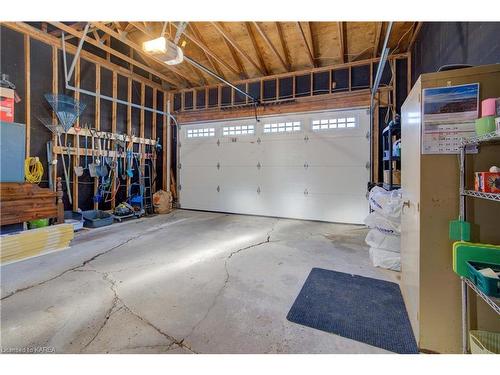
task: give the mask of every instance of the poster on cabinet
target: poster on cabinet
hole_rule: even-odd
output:
[[[478,117],[479,99],[479,83],[462,85],[423,89],[423,101],[422,108],[423,114],[422,137],[422,154],[451,154],[458,153],[461,139],[470,137],[475,135],[475,121]]]

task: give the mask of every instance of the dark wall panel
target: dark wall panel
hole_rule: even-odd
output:
[[[100,106],[100,130],[105,131],[111,132],[112,128],[112,102],[108,100],[101,99]],[[101,67],[101,94],[108,96],[113,96],[113,72],[103,67]]]
[[[47,187],[48,183],[46,147],[46,142],[52,139],[52,133],[38,120],[37,116],[47,116],[44,94],[52,92],[52,50],[51,46],[36,40],[31,40],[30,47],[31,81],[30,79],[31,101],[30,155],[39,157],[44,167],[44,172],[42,180],[41,187]]]
[[[148,111],[144,111],[144,137],[147,138],[151,138],[152,134],[152,132],[153,112]],[[154,107],[153,106],[153,90],[150,86],[145,86],[145,107],[150,108]]]
[[[64,64],[63,54],[61,50],[58,50],[58,93],[68,95],[74,97],[74,91],[66,89],[65,85]],[[66,52],[67,70],[70,67],[74,57],[74,55]],[[74,80],[75,75],[73,74],[69,81],[70,86],[74,86],[75,81]]]
[[[246,101],[246,96],[235,90],[234,91],[234,104],[244,104]],[[235,86],[246,93],[246,84],[240,84],[238,85]]]
[[[500,45],[499,41],[500,31],[500,22],[425,22],[422,27],[412,51],[412,82],[414,83],[420,74],[434,72],[444,65],[451,64],[463,64],[480,65],[500,63]]]
[[[329,93],[330,79],[329,75],[330,75],[328,71],[324,72],[313,73],[313,95],[318,95],[325,94]]]
[[[157,152],[156,172],[157,176],[156,181],[156,189],[158,190],[162,188],[162,179],[163,174],[162,165],[163,167],[162,152]],[[156,114],[157,118],[156,123],[156,130],[157,138],[159,138],[161,144],[163,149],[167,148],[163,143],[162,135],[163,133],[163,116],[159,114]],[[162,111],[163,111],[163,106],[164,96],[163,92],[157,91],[157,105],[156,109]]]
[[[205,108],[206,102],[206,93],[205,89],[201,89],[196,91],[196,109],[201,109]]]
[[[228,86],[223,86],[221,90],[222,90],[221,95],[221,106],[230,106],[231,104],[231,96],[232,88]]]
[[[273,80],[265,80],[263,83],[263,100],[266,101],[272,101],[276,100],[276,93],[277,83],[276,79],[271,79]]]
[[[351,68],[351,89],[365,89],[370,87],[370,65],[364,65],[360,66],[355,66]]]
[[[279,99],[284,99],[291,98],[293,95],[293,77],[287,77],[283,78],[279,78]]]
[[[136,135],[137,136],[139,136],[140,132],[140,110],[137,108],[133,108],[132,106],[132,119],[131,123],[132,129],[132,133]],[[132,81],[132,102],[135,104],[139,104],[140,106],[141,100],[141,83],[136,81]]]
[[[408,87],[407,78],[407,59],[397,59],[396,62],[396,111],[399,115],[401,112],[401,107],[403,103],[407,96],[407,85]]]
[[[218,89],[217,87],[215,88],[210,88],[209,90],[208,107],[217,107],[218,105]],[[175,105],[175,99],[176,95],[174,95],[174,107]]]
[[[193,109],[193,105],[194,95],[193,91],[188,91],[184,92],[184,110],[189,110]]]
[[[130,51],[130,47],[126,44],[112,37],[111,38],[111,48],[112,48],[125,55],[128,56]],[[127,69],[129,69],[131,65],[127,62],[113,55],[110,56],[110,61]]]
[[[252,82],[248,83],[248,93],[253,97],[258,100],[262,99],[261,98],[261,92],[260,87],[261,89],[261,82],[259,81],[255,81],[257,82]]]
[[[25,107],[26,103],[25,86],[25,72],[24,49],[24,38],[22,34],[0,25],[0,43],[1,47],[0,60],[0,73],[7,74],[9,77],[9,81],[13,83],[16,87],[16,91],[21,99],[21,102],[15,104],[14,113],[14,121],[20,123],[26,123],[26,114]]]
[[[128,100],[128,78],[119,74],[117,74],[117,95],[118,99],[126,101]]]
[[[95,92],[96,74],[96,68],[95,64],[84,59],[80,59],[80,88],[93,92]],[[82,127],[86,124],[90,128],[95,128],[95,109],[96,111],[95,104],[96,98],[93,96],[81,93],[80,96],[80,101],[86,104],[86,107],[80,119],[80,126]]]
[[[305,75],[295,77],[295,96],[298,97],[305,96],[309,96],[311,91],[311,77],[310,73]]]

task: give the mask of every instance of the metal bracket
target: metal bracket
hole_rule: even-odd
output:
[[[220,169],[220,163],[218,162],[216,166],[219,171]]]
[[[178,190],[181,191],[182,190],[182,186],[180,183],[178,186]]]
[[[217,192],[220,192],[220,186],[217,186],[217,190],[216,188]]]
[[[260,170],[262,166],[261,165],[259,161],[258,164],[256,166],[258,170]]]

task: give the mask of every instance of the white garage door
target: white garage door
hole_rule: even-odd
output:
[[[179,197],[181,208],[249,214],[348,223],[361,223],[368,212],[368,204],[365,196],[369,173],[369,142],[367,136],[369,129],[369,112],[366,108],[349,110],[292,114],[282,116],[260,117],[258,123],[254,118],[182,125],[179,135]]]

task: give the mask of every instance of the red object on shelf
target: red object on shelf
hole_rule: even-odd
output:
[[[0,121],[9,122],[14,122],[14,114],[15,94],[14,90],[6,88],[0,87]]]
[[[496,172],[475,172],[475,177],[474,190],[487,193],[500,193],[500,173]]]

